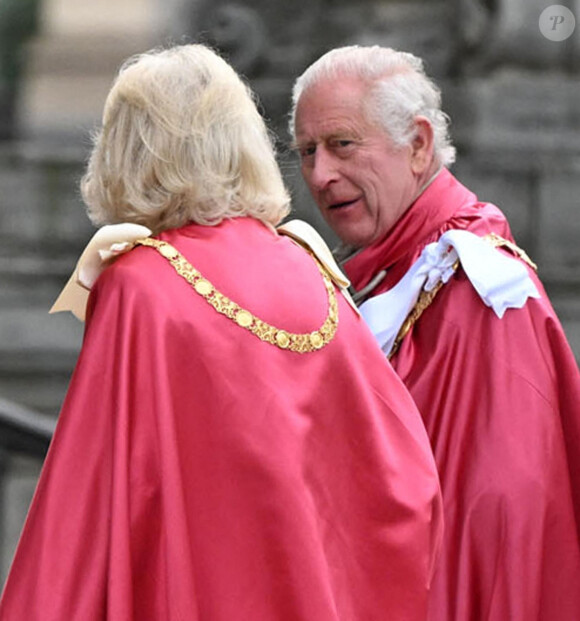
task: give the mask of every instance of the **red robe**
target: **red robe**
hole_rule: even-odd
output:
[[[432,444],[440,476],[444,501],[445,534],[442,558],[435,575],[430,602],[430,621],[578,621],[580,617],[580,374],[558,320],[533,269],[529,273],[542,295],[540,299],[529,299],[522,309],[508,309],[501,320],[483,303],[461,269],[440,291],[404,340],[391,364],[409,389],[422,414]],[[343,265],[356,288],[361,289],[384,267],[388,277],[372,292],[372,296],[389,289],[399,281],[427,245],[451,229],[464,229],[481,236],[492,232],[512,240],[507,221],[495,206],[482,203],[444,169],[381,242],[364,250]]]
[[[428,586],[440,537],[440,496],[434,461],[420,416],[406,389],[383,358],[366,326],[340,295],[337,336],[324,349],[304,354],[278,349],[213,310],[154,248],[137,247],[103,272],[92,290],[84,342],[0,606],[0,620],[7,621],[417,621],[425,619]],[[214,227],[191,225],[159,236],[174,245],[220,291],[263,320],[293,332],[311,332],[322,324],[328,309],[327,293],[312,258],[301,248],[254,220],[238,218]]]

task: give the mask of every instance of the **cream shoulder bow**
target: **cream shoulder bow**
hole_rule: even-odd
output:
[[[51,308],[49,312],[54,313],[64,311],[71,311],[79,320],[84,321],[89,293],[92,286],[100,274],[111,261],[118,256],[132,249],[136,240],[149,236],[153,233],[147,227],[131,223],[123,223],[103,226],[93,236],[82,253],[70,278]]]

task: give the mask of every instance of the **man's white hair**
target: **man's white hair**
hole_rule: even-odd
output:
[[[415,120],[418,116],[426,117],[434,130],[434,156],[444,165],[451,165],[455,160],[455,150],[449,135],[449,118],[441,109],[441,91],[425,73],[422,59],[411,54],[376,45],[367,47],[355,45],[332,49],[307,68],[294,84],[292,96],[292,107],[290,117],[290,133],[295,138],[295,119],[297,106],[302,94],[317,82],[327,79],[338,79],[345,76],[354,76],[369,84],[369,96],[364,108],[370,120],[377,121],[397,145],[407,145],[413,138],[416,127]]]

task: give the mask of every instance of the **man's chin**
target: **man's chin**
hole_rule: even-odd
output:
[[[350,215],[340,208],[335,211],[330,210],[325,213],[325,220],[328,225],[343,244],[356,247],[361,247],[368,244],[371,239],[373,234],[365,230],[364,224],[357,219],[347,217]]]
[[[371,244],[374,236],[365,233],[364,231],[356,230],[356,227],[333,226],[333,223],[329,222],[331,228],[335,234],[344,245],[355,248],[361,248]]]

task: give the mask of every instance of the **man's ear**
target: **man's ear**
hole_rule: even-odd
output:
[[[411,143],[411,168],[414,173],[418,175],[422,175],[431,167],[434,156],[434,134],[432,126],[428,119],[422,116],[415,117],[415,133]]]

